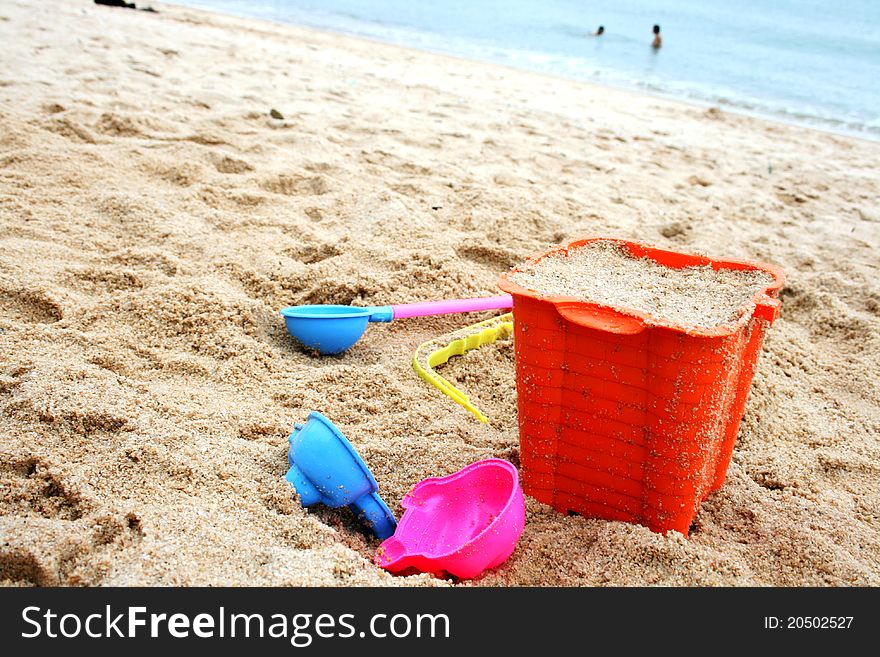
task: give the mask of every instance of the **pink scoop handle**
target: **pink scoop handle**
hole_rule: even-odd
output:
[[[449,300],[392,305],[394,319],[438,315],[454,313],[472,312],[501,309],[508,309],[512,307],[512,298],[509,294],[492,297]]]

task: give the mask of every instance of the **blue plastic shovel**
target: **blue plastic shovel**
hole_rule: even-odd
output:
[[[396,519],[378,493],[378,484],[363,460],[352,445],[336,426],[321,413],[312,411],[305,424],[297,423],[289,439],[288,463],[290,468],[285,477],[294,487],[299,495],[302,506],[307,507],[320,503],[332,508],[348,506],[369,529],[381,540],[393,535],[396,525]]]
[[[512,298],[509,294],[494,297],[448,300],[384,306],[360,307],[337,305],[310,305],[286,307],[279,312],[285,319],[288,332],[308,348],[313,349],[324,355],[342,353],[357,342],[364,332],[369,322],[388,322],[403,318],[512,308]]]

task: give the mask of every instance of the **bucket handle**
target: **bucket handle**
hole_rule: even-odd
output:
[[[765,294],[756,300],[756,304],[754,316],[758,317],[767,321],[770,326],[780,316],[781,301],[777,298]]]
[[[645,329],[645,324],[640,318],[624,315],[612,310],[593,305],[578,302],[576,303],[558,303],[554,304],[557,311],[563,318],[571,322],[588,328],[625,335],[636,335]]]

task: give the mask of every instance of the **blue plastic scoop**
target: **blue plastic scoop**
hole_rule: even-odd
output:
[[[335,425],[321,413],[312,411],[305,424],[297,423],[289,438],[288,464],[289,468],[285,478],[293,485],[299,495],[302,506],[307,507],[320,503],[332,508],[348,506],[365,526],[382,540],[392,536],[397,524],[392,512],[378,494],[378,484],[366,464],[353,446]]]
[[[337,305],[316,305],[294,306],[281,309],[280,314],[284,317],[288,332],[306,347],[318,351],[321,355],[337,354],[345,351],[360,339],[369,322],[388,322],[402,318],[499,309],[508,309],[512,307],[512,296],[502,295],[494,297],[448,300],[384,306],[360,307]]]

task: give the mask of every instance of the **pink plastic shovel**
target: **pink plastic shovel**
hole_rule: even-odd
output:
[[[369,322],[390,322],[395,319],[512,308],[512,298],[509,294],[492,297],[449,300],[369,307],[360,307],[336,305],[311,305],[287,307],[279,312],[285,319],[287,330],[305,346],[322,354],[338,354],[348,349],[360,338]]]
[[[456,473],[443,477],[426,479],[417,484],[401,501],[405,511],[393,535],[381,544],[374,558],[374,563],[394,573],[412,568],[437,575],[446,572],[461,578],[473,578],[487,569],[501,564],[511,555],[524,528],[524,500],[516,467],[503,459],[487,459],[470,465]]]

